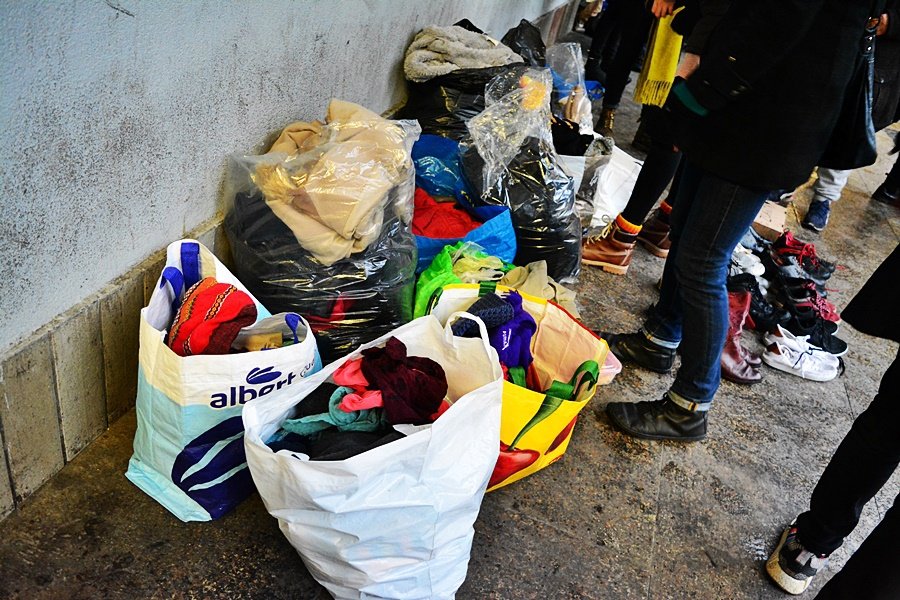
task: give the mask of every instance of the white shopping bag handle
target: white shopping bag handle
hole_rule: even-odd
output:
[[[451,327],[454,322],[459,318],[466,318],[470,319],[476,323],[479,329],[480,337],[487,353],[489,357],[494,350],[490,345],[489,338],[486,326],[480,318],[470,313],[463,311],[458,311],[452,313],[447,319],[444,329],[444,337],[446,342],[450,345],[454,345],[453,340],[454,336]]]

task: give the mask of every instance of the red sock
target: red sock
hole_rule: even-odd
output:
[[[666,214],[666,215],[670,215],[672,210],[672,206],[669,204],[667,200],[663,200],[659,206],[660,211]]]

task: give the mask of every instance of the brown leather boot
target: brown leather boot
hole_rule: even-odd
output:
[[[613,132],[614,120],[616,109],[612,108],[602,108],[599,118],[597,133],[605,137],[611,137]]]
[[[621,230],[615,222],[596,235],[592,235],[582,241],[582,262],[588,265],[601,267],[606,272],[622,275],[626,273],[632,257],[636,241],[636,235],[629,234]]]
[[[658,209],[652,213],[650,218],[645,221],[640,232],[637,235],[637,240],[652,254],[660,258],[666,258],[671,247],[671,242],[669,238],[670,227],[668,223],[659,218],[659,212]]]
[[[762,380],[761,371],[749,364],[745,357],[746,352],[739,343],[745,321],[749,312],[751,298],[749,292],[729,292],[729,329],[721,357],[721,375],[726,380],[741,384],[753,384]]]

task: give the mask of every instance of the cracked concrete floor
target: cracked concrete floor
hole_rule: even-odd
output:
[[[638,442],[611,430],[602,408],[607,401],[658,398],[671,379],[629,366],[586,407],[565,459],[530,478],[486,496],[478,519],[468,576],[457,596],[462,599],[653,598],[778,599],[787,597],[770,584],[761,569],[783,526],[806,507],[812,487],[851,422],[874,395],[881,375],[896,353],[894,345],[858,334],[845,326],[842,333],[850,344],[845,376],[824,384],[809,382],[766,368],[764,382],[749,388],[723,382],[712,413],[709,439],[693,444]],[[0,526],[0,598],[329,598],[328,594],[314,582],[256,495],[216,523],[182,523],[124,479],[135,423],[133,410],[74,460]],[[855,172],[823,235],[798,233],[842,266],[831,281],[831,298],[841,308],[900,239],[900,211],[868,200],[893,160],[882,154],[877,165]],[[578,287],[586,323],[598,329],[631,330],[639,324],[641,312],[653,299],[663,263],[639,248],[628,274],[622,278],[587,268]],[[865,510],[861,524],[805,597],[811,597],[872,529],[898,493],[900,478],[896,475]],[[638,110],[633,105],[621,109],[616,128],[622,147],[628,151]],[[810,197],[807,189],[796,194],[788,221],[793,230]],[[878,134],[883,151],[891,144],[886,134]]]

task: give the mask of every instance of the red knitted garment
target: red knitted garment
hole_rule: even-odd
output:
[[[228,354],[231,350],[231,345],[241,328],[251,325],[256,321],[257,311],[254,303],[248,294],[229,284],[217,282],[214,278],[208,277],[199,282],[188,290],[169,331],[166,344],[179,356],[187,356],[199,354]]]

